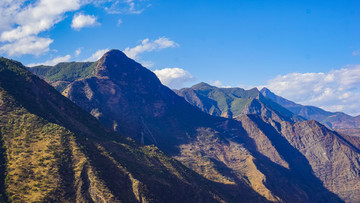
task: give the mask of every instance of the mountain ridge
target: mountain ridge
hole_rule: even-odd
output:
[[[235,118],[241,115],[248,114],[256,114],[266,116],[278,121],[284,120],[294,122],[304,120],[304,119],[293,114],[289,111],[276,103],[262,96],[262,94],[255,88],[249,90],[245,90],[241,88],[219,88],[202,82],[191,87],[175,91],[178,95],[183,97],[191,104],[199,108],[203,111],[211,115],[237,119]]]
[[[314,106],[302,105],[291,101],[277,95],[272,92],[267,88],[263,88],[260,92],[266,97],[271,99],[279,104],[283,106],[293,113],[301,116],[307,119],[311,119],[316,120],[330,128],[335,128],[333,129],[342,128],[360,128],[360,115],[356,117],[351,116],[346,114],[342,112],[330,112]]]

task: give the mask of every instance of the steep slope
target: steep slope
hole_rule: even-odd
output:
[[[254,111],[244,105],[248,110],[243,113],[248,114],[235,118],[243,123],[242,125],[249,135],[254,141],[259,152],[268,157],[274,162],[286,168],[291,168],[294,176],[307,178],[313,174],[321,180],[322,184],[331,191],[337,194],[344,200],[348,202],[358,202],[360,193],[359,184],[360,179],[359,154],[360,139],[358,138],[339,134],[328,129],[315,121],[309,121],[293,123],[275,117],[260,113],[265,111]],[[230,94],[219,93],[219,89],[203,83],[190,88],[177,91],[178,95],[183,95],[189,102],[210,114],[217,114],[213,111],[209,111],[210,108],[214,108],[218,103],[227,104],[223,101],[233,101]],[[299,105],[279,97],[271,97],[275,101],[288,106],[297,106]],[[315,112],[325,112],[314,106]],[[263,108],[260,101],[258,102],[257,109]],[[248,99],[247,94],[242,93],[242,98]],[[232,92],[235,90],[230,88],[225,91]],[[265,92],[266,97],[271,94]],[[353,128],[352,132],[358,132]],[[225,105],[225,108],[230,105]],[[260,117],[255,115],[262,115]]]
[[[280,122],[285,118],[279,116],[279,123],[265,116],[251,115],[258,120],[254,120],[239,117],[239,121],[218,117],[211,116],[202,112],[197,108],[191,105],[168,88],[162,85],[154,74],[126,56],[118,50],[111,50],[98,61],[92,77],[75,81],[69,85],[63,93],[75,103],[96,117],[109,128],[127,135],[145,144],[154,144],[158,147],[207,179],[217,183],[231,194],[234,202],[238,202],[242,200],[255,202],[267,200],[274,201],[297,202],[318,202],[322,201],[341,202],[338,196],[324,188],[318,177],[314,176],[313,171],[303,155],[292,146],[280,135],[281,144],[270,136],[281,128]],[[265,122],[271,133],[267,130],[261,130],[259,125]],[[261,110],[258,105],[252,104],[250,109]],[[289,154],[290,149],[293,153]]]
[[[360,166],[359,146],[360,140],[353,137],[342,136],[334,131],[330,131],[324,126],[314,121],[307,121],[305,122],[300,122],[293,125],[286,123],[282,123],[281,132],[282,134],[289,142],[293,146],[306,157],[315,174],[323,183],[325,187],[339,195],[344,200],[347,202],[360,202]]]
[[[156,146],[140,146],[134,142],[119,135],[106,130],[96,119],[61,95],[52,87],[42,80],[28,72],[20,63],[6,59],[0,57],[0,128],[1,132],[0,169],[0,202],[25,202],[169,202],[169,200],[176,202],[230,202],[226,191],[220,190],[218,185],[201,177],[173,159],[166,156]]]
[[[268,89],[264,87],[260,92],[266,97],[281,105],[286,108],[290,111],[295,114],[303,117],[310,120],[311,119],[315,120],[325,125],[330,128],[335,129],[348,128],[346,129],[353,128],[360,128],[360,117],[353,117],[349,115],[339,112],[329,112],[317,107],[300,105],[286,99],[275,94]]]
[[[266,98],[255,88],[249,90],[245,90],[241,88],[220,88],[203,83],[196,84],[190,88],[186,88],[176,91],[178,95],[183,97],[191,104],[199,108],[203,111],[211,115],[229,118],[236,118],[241,115],[250,114],[255,114],[269,117],[276,121],[280,121],[284,120],[289,121],[297,121],[304,120],[276,103]]]

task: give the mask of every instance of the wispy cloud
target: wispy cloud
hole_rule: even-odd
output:
[[[89,62],[87,61],[91,62],[96,61],[102,57],[105,53],[109,51],[109,49],[102,49],[98,50],[94,53],[88,58],[83,61],[85,62]]]
[[[29,64],[26,66],[31,67],[41,65],[47,65],[52,66],[57,64],[61,62],[66,62],[70,61],[71,57],[70,55],[65,55],[67,56],[60,56],[42,63],[35,63]]]
[[[352,54],[354,56],[360,56],[360,49],[353,51]]]
[[[75,57],[79,56],[81,54],[82,50],[82,48],[77,48],[79,49],[75,50],[74,55],[75,53]]]
[[[118,28],[123,22],[122,19],[118,19],[117,24]]]
[[[330,111],[342,111],[352,115],[359,115],[360,113],[359,103],[360,99],[360,65],[350,65],[338,70],[333,70],[326,73],[318,72],[320,73],[293,73],[285,75],[280,75],[269,81],[266,86],[277,94],[294,101],[303,104],[318,106]]]
[[[136,46],[132,48],[128,47],[124,50],[124,53],[130,58],[135,59],[139,59],[139,54],[146,52],[157,51],[167,48],[172,47],[178,47],[179,45],[175,42],[165,37],[161,37],[161,38],[156,39],[158,40],[151,41],[147,38],[143,40],[142,40],[141,44]]]
[[[74,15],[71,25],[72,28],[76,30],[79,30],[84,27],[90,27],[99,25],[101,24],[97,22],[97,17],[93,15],[85,15],[81,13],[77,13],[79,14]]]
[[[45,52],[49,51],[49,46],[53,41],[52,39],[48,38],[43,38],[35,36],[29,36],[22,38],[6,44],[0,47],[0,53],[6,53],[11,56],[17,56],[26,54],[39,55]]]
[[[97,3],[98,4],[102,5],[108,13],[113,14],[141,14],[146,8],[151,6],[151,4],[149,4],[148,0],[121,0],[123,1],[115,0],[98,0]]]
[[[194,80],[194,78],[190,73],[183,69],[179,68],[166,68],[162,69],[153,71],[157,76],[163,84],[169,87],[174,89],[178,89],[184,87],[185,84]]]

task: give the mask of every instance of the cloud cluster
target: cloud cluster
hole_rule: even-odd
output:
[[[144,8],[149,6],[146,0],[125,0],[121,1],[117,0],[0,0],[0,53],[5,53],[10,56],[20,56],[26,54],[38,55],[50,51],[49,47],[53,40],[49,37],[40,36],[40,34],[51,29],[56,24],[60,22],[65,18],[65,13],[72,12],[79,10],[83,5],[90,4],[97,5],[108,11],[108,13],[122,13],[127,14],[131,13],[138,14],[142,12]],[[71,27],[78,30],[84,27],[99,25],[96,21],[97,17],[92,15],[78,14],[74,16]]]
[[[0,47],[0,50],[3,54],[4,52],[11,56],[16,55],[31,54],[38,55],[49,50],[49,46],[53,41],[52,39],[44,37],[39,37],[38,34],[49,29],[62,20],[65,12],[78,10],[80,8],[81,4],[80,0],[43,0],[35,1],[14,0],[16,1],[9,0],[5,0],[0,3],[1,27],[0,42],[6,43]]]
[[[165,68],[163,69],[153,71],[157,76],[163,84],[173,89],[178,89],[184,87],[185,84],[194,80],[193,76],[188,72],[183,69],[179,68]]]
[[[145,52],[149,52],[157,50],[159,50],[171,47],[175,47],[179,46],[178,44],[165,37],[162,37],[156,40],[152,41],[151,42],[148,38],[143,40],[142,40],[141,44],[136,46],[132,48],[128,47],[124,50],[124,53],[130,58],[134,59],[138,59],[138,55]]]
[[[340,111],[345,112],[351,115],[359,115],[360,113],[359,103],[360,99],[360,65],[355,65],[351,66],[347,66],[338,70],[333,70],[326,73],[318,72],[320,73],[293,73],[285,75],[280,75],[268,82],[265,86],[279,95],[301,104],[317,106],[329,111]]]
[[[67,56],[60,56],[42,63],[35,63],[29,64],[26,66],[30,67],[42,65],[54,66],[55,65],[62,62],[66,62],[70,61],[71,57],[70,55],[65,55]]]
[[[85,15],[81,13],[74,15],[71,25],[71,27],[75,29],[75,30],[79,30],[84,27],[90,27],[98,25],[100,25],[101,24],[96,21],[97,19],[98,18],[93,15]]]

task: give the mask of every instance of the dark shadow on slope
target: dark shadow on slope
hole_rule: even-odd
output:
[[[81,146],[85,146],[83,149],[85,154],[87,155],[90,160],[90,164],[94,167],[96,172],[100,179],[104,181],[105,184],[114,196],[122,202],[137,202],[137,201],[134,195],[131,181],[129,179],[128,175],[123,172],[114,164],[112,160],[111,160],[100,151],[97,148],[92,142],[90,142],[85,139],[77,139]]]
[[[331,192],[325,188],[320,180],[315,176],[313,171],[307,159],[296,149],[280,134],[269,124],[263,121],[262,119],[255,115],[248,115],[251,120],[265,133],[276,149],[279,153],[289,165],[290,170],[288,170],[287,175],[289,176],[289,180],[294,181],[294,183],[299,184],[298,186],[308,194],[310,200],[314,202],[343,202],[337,195]],[[276,177],[273,181],[272,179],[273,175],[269,174],[269,178],[266,183],[270,186],[276,181]],[[262,170],[262,171],[266,173],[266,170]],[[258,166],[261,166],[260,162]]]
[[[49,194],[45,197],[44,202],[75,202],[76,198],[75,179],[75,174],[73,166],[72,153],[69,144],[69,135],[62,135],[60,140],[63,150],[59,153],[55,153],[55,158],[57,161],[57,163],[59,170],[58,172],[60,177],[60,186],[54,191]]]
[[[335,131],[330,131],[336,136],[343,142],[347,145],[348,145],[355,151],[360,154],[360,150],[358,146],[355,146],[355,144],[360,144],[360,137],[351,136],[347,135],[344,135],[344,136],[339,133]],[[357,142],[359,143],[353,143],[353,140],[350,139],[357,139]],[[324,128],[325,127],[321,125],[323,124],[318,124],[322,127],[320,128]]]
[[[75,172],[74,172],[71,148],[69,141],[69,135],[66,135],[61,137],[61,142],[63,149],[64,147],[62,154],[56,155],[60,157],[56,158],[60,159],[59,168],[59,174],[61,178],[61,190],[64,191],[64,200],[70,202],[74,200],[76,196],[75,191]]]
[[[6,187],[5,183],[6,175],[6,149],[4,148],[1,131],[1,127],[0,130],[0,167],[0,202],[9,202],[8,199],[6,192]]]
[[[224,175],[228,177],[232,178],[237,185],[235,186],[231,185],[221,184],[223,188],[224,186],[231,193],[234,198],[233,201],[235,202],[240,200],[242,199],[247,201],[245,202],[269,202],[266,199],[257,193],[246,183],[235,175],[234,175],[233,171],[222,162],[212,158],[208,158],[215,164],[216,164],[216,169]],[[246,195],[241,195],[238,191],[244,191],[243,193]]]
[[[89,165],[85,164],[82,169],[80,175],[80,179],[82,184],[81,185],[81,189],[80,187],[82,197],[86,202],[90,203],[94,203],[95,202],[91,199],[90,190],[90,181],[89,179],[87,169],[88,171],[88,166]]]
[[[174,202],[215,202],[219,202],[218,198],[214,198],[214,194],[227,202],[239,202],[240,199],[244,199],[248,202],[268,202],[267,200],[259,195],[246,185],[244,184],[240,187],[218,183],[208,180],[183,165],[174,159],[162,158],[169,159],[164,162],[172,166],[166,165],[160,160],[165,154],[160,153],[159,156],[153,157],[150,159],[140,161],[140,164],[127,154],[127,150],[113,142],[108,142],[101,145],[106,149],[113,152],[111,155],[115,160],[125,168],[132,169],[131,172],[132,177],[140,181],[147,186],[144,193],[156,197],[153,197],[156,202],[169,202],[170,198]],[[170,171],[175,169],[182,178],[180,179],[175,175],[177,174]],[[164,184],[164,180],[168,180],[172,185]],[[142,165],[149,161],[148,166]]]

